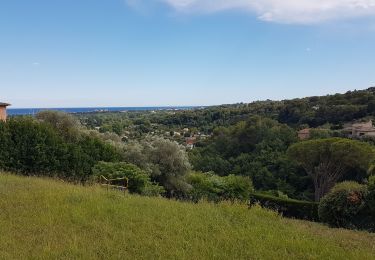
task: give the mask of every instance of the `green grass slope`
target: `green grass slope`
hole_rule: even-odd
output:
[[[313,223],[284,219],[271,212],[258,208],[248,209],[244,206],[226,204],[214,205],[206,203],[194,204],[184,203],[157,198],[149,198],[126,195],[116,192],[107,192],[99,187],[81,187],[50,180],[21,177],[0,173],[0,259],[220,259],[375,259],[375,236],[369,233],[332,229]]]

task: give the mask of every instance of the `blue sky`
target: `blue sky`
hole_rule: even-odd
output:
[[[61,107],[116,106],[203,105],[243,102],[267,99],[281,99],[333,93],[356,89],[363,89],[375,85],[375,0],[367,0],[174,0],[1,0],[0,5],[0,100],[12,103],[14,107]]]

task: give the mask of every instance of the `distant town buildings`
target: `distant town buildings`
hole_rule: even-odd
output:
[[[5,103],[0,102],[0,121],[6,121],[7,119],[7,112],[6,110],[7,106],[11,106],[9,105],[11,104]]]

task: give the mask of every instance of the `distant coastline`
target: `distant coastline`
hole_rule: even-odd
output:
[[[139,111],[149,111],[172,110],[170,111],[179,110],[186,110],[198,108],[202,108],[205,106],[163,106],[159,107],[94,107],[72,108],[12,108],[7,110],[9,116],[26,115],[34,115],[41,111],[49,110],[66,112],[67,113],[84,113],[107,112],[116,112]]]

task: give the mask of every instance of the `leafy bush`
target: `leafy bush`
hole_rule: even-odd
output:
[[[318,214],[318,203],[313,202],[303,201],[296,200],[279,197],[275,197],[270,195],[256,193],[250,194],[250,206],[257,204],[260,204],[262,207],[277,211],[284,216],[293,218],[309,220],[316,221],[319,219]]]
[[[331,226],[336,227],[352,228],[369,229],[372,224],[373,226],[374,219],[369,218],[369,209],[366,201],[369,194],[367,186],[359,184],[355,182],[344,182],[336,185],[329,194],[324,197],[320,203],[319,208],[319,215],[321,220]]]
[[[210,173],[205,174],[201,173],[192,173],[187,177],[187,181],[194,187],[190,190],[189,194],[191,199],[196,202],[204,198],[206,200],[218,202],[220,199],[219,195],[224,185],[223,181],[221,177]]]
[[[232,200],[230,201],[239,200],[243,201],[248,200],[250,193],[254,190],[250,179],[246,177],[231,175],[225,177],[221,177],[211,173],[192,173],[187,177],[188,182],[193,186],[189,193],[191,199],[196,202],[202,199],[217,202],[221,200]]]
[[[77,119],[70,114],[58,111],[50,111],[42,111],[37,114],[36,117],[39,121],[46,123],[53,127],[60,135],[64,137],[64,139],[74,141],[78,139],[80,135],[82,127],[78,119]]]
[[[146,139],[141,142],[131,142],[124,147],[124,159],[125,161],[136,165],[146,172],[151,176],[152,180],[157,182],[166,189],[166,195],[169,197],[179,197],[184,195],[191,187],[185,182],[185,177],[190,169],[190,164],[184,147],[175,142],[165,139],[157,137],[158,138],[152,138]]]
[[[141,195],[152,197],[158,196],[165,193],[165,191],[164,187],[159,185],[155,183],[147,182],[145,186],[144,186],[142,190]]]
[[[97,181],[102,175],[108,179],[113,179],[125,177],[129,179],[128,188],[131,193],[135,193],[152,196],[160,195],[164,191],[162,187],[155,185],[151,182],[150,177],[142,170],[135,165],[122,162],[115,163],[103,162],[99,162],[93,169],[94,177]]]
[[[238,200],[245,201],[249,199],[250,193],[254,190],[250,178],[241,176],[229,175],[230,176],[223,177],[224,181],[224,187],[222,193],[223,198],[231,201]]]
[[[120,154],[115,148],[96,137],[93,137],[82,133],[72,141],[73,137],[66,138],[60,130],[55,129],[50,123],[41,122],[29,117],[21,118],[11,118],[6,122],[0,122],[0,169],[16,172],[26,175],[36,175],[57,177],[72,181],[86,181],[92,173],[92,168],[98,161],[116,161],[120,159]]]
[[[58,171],[62,163],[58,159],[64,152],[66,148],[64,145],[63,141],[55,131],[49,126],[44,124],[40,124],[30,118],[23,118],[18,120],[9,120],[6,122],[0,122],[0,165],[2,169],[13,171],[26,174],[31,174],[42,173],[43,175],[50,174],[55,175]]]

